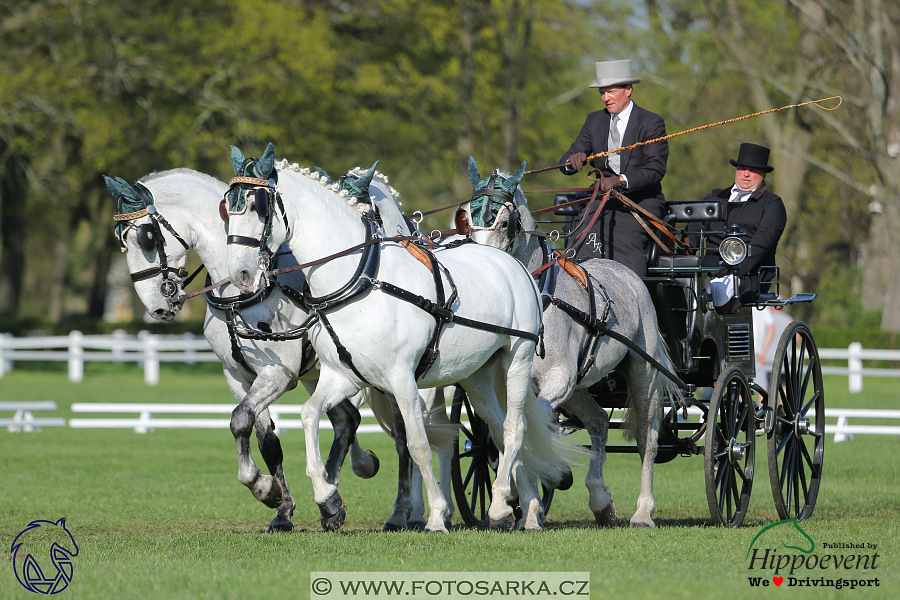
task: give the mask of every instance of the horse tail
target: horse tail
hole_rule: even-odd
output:
[[[528,392],[524,406],[524,415],[527,424],[519,456],[524,466],[536,474],[539,479],[549,486],[554,487],[571,474],[571,466],[585,464],[590,459],[590,452],[581,446],[569,443],[563,440],[558,429],[552,422],[548,413],[538,399],[531,386],[528,386]]]
[[[672,397],[677,397],[679,390],[678,386],[653,364],[649,365],[652,379],[648,387],[649,397],[646,401],[648,405],[653,401],[653,406],[646,406],[647,410],[652,410],[653,414],[647,414],[648,419],[654,419],[661,424],[665,408],[663,398],[667,396]],[[656,339],[656,349],[651,355],[666,371],[673,372],[673,365],[668,352],[668,348],[658,328],[654,319],[649,323],[650,319],[645,319],[645,340]],[[635,440],[638,424],[638,414],[641,407],[635,400],[632,386],[629,386],[625,414],[623,420],[622,436],[627,440]],[[638,360],[638,356],[631,354],[631,360]]]
[[[674,399],[680,395],[680,389],[678,385],[661,371],[657,370],[655,381],[658,401],[656,407],[657,421],[661,423],[665,408],[664,398],[667,397]],[[668,347],[660,332],[657,329],[657,359],[663,367],[671,373],[675,372],[674,366],[669,353]]]

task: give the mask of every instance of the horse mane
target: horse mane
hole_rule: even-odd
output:
[[[342,189],[339,182],[333,182],[321,169],[311,169],[307,167],[302,167],[297,163],[289,163],[286,158],[276,163],[275,168],[285,171],[289,171],[300,174],[317,183],[346,201],[348,205],[355,208],[359,214],[365,214],[371,210],[371,205],[365,202],[361,202],[346,190]],[[389,183],[388,177],[382,173],[376,170],[374,174],[373,180],[382,183],[389,193],[391,198],[398,207],[402,204],[398,201],[400,194]],[[348,175],[359,177],[366,173],[367,169],[358,166],[348,172]],[[370,196],[370,200],[374,201],[374,197]]]

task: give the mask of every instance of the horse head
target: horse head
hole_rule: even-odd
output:
[[[513,253],[513,245],[523,230],[534,230],[534,221],[530,214],[525,196],[518,187],[525,171],[527,159],[512,176],[496,170],[488,177],[482,177],[479,173],[477,164],[474,158],[469,156],[468,172],[473,188],[472,198],[458,208],[455,220],[458,232],[469,237],[479,244],[491,246]]]
[[[277,248],[289,239],[290,234],[280,198],[277,193],[278,173],[275,167],[275,152],[273,143],[269,143],[261,158],[245,158],[243,153],[237,147],[231,146],[231,159],[235,174],[225,198],[228,221],[228,238],[229,273],[233,283],[245,293],[252,293],[266,285],[265,277]],[[281,205],[281,227],[276,227],[275,214]]]
[[[137,292],[152,318],[170,322],[184,302],[175,299],[183,293],[182,281],[187,275],[187,244],[172,225],[161,215],[156,206],[151,191],[140,181],[133,185],[120,178],[104,177],[106,186],[117,202],[115,233],[125,254],[129,270]]]

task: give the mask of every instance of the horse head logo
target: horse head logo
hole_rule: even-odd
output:
[[[15,574],[21,585],[30,591],[41,594],[56,594],[65,589],[72,580],[74,569],[72,560],[78,553],[78,547],[73,537],[66,527],[66,519],[62,518],[55,522],[43,520],[32,521],[14,540],[11,549]],[[55,571],[49,567],[46,558],[48,554]]]
[[[813,540],[799,525],[796,517],[778,522],[769,525],[760,530],[751,543],[748,549],[747,556],[748,558],[756,542],[764,533],[773,528],[784,525],[777,533],[782,534],[782,544],[785,548],[795,550],[807,554],[811,554],[815,548],[815,544]],[[783,539],[793,542],[795,540],[798,545],[788,545]],[[801,537],[796,537],[795,533],[799,533]]]

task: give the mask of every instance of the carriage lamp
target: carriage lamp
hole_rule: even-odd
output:
[[[726,237],[719,246],[719,253],[722,260],[729,265],[733,266],[742,262],[748,256],[748,248],[746,243],[738,237]]]

